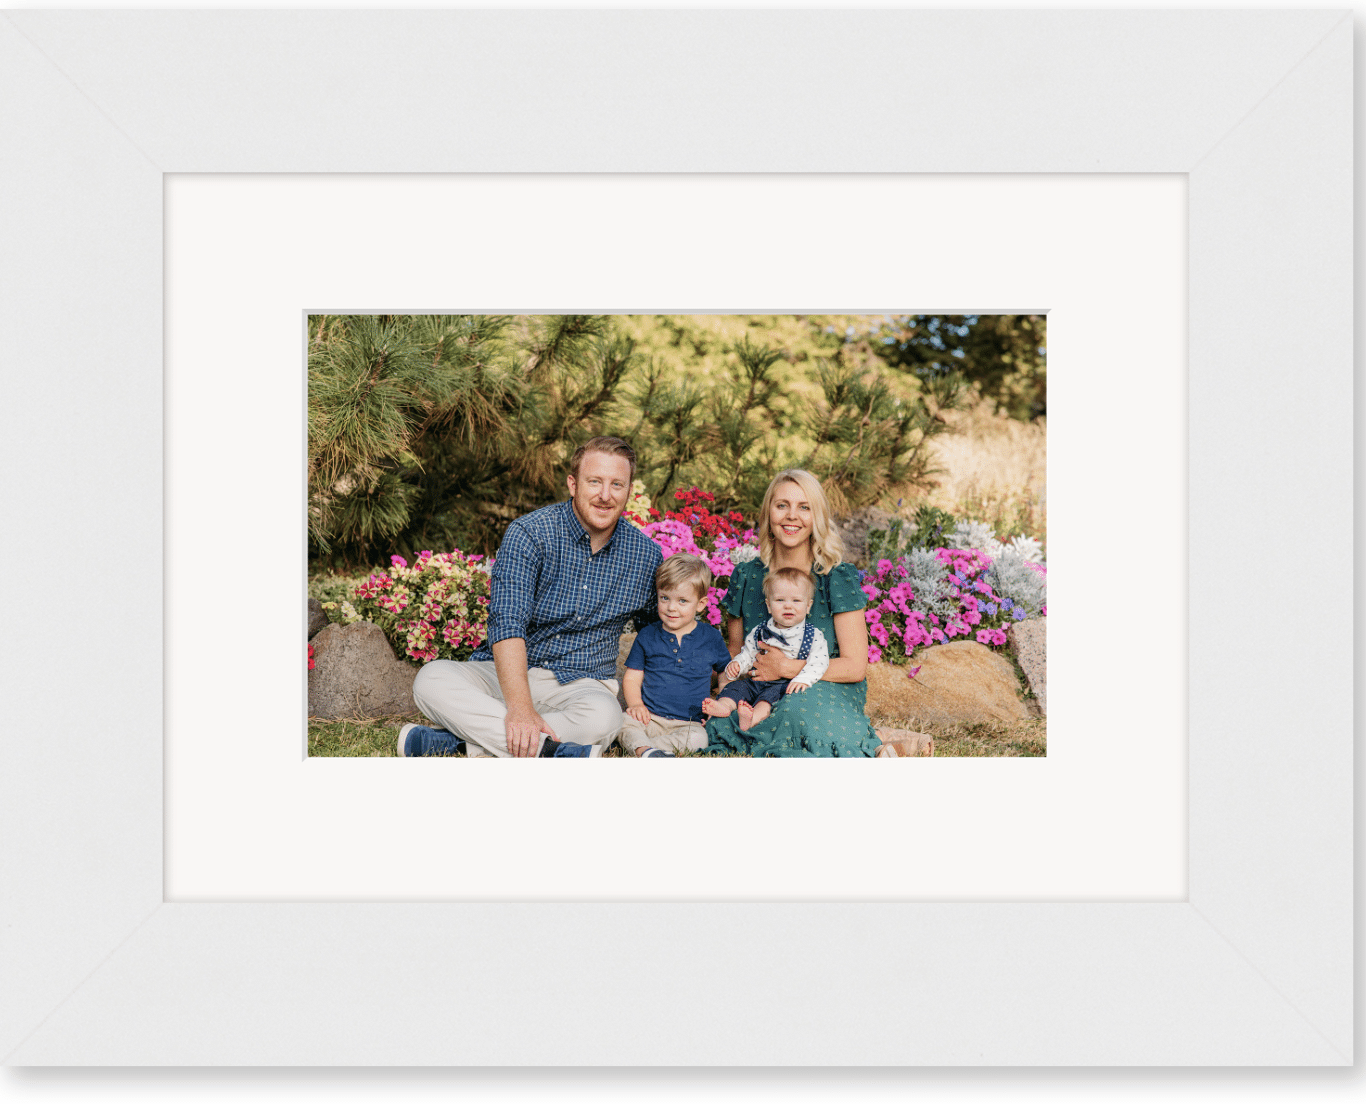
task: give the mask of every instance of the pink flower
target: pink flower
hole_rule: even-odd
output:
[[[881,619],[881,612],[875,608],[865,609],[865,621],[870,624],[877,624]]]
[[[882,651],[875,645],[870,644],[868,650],[868,662],[871,664],[879,663],[882,659]]]
[[[405,568],[409,565],[408,564],[405,558],[394,554],[391,558],[391,564],[398,567]]]
[[[891,570],[893,566],[893,564],[891,560],[883,558],[878,561],[877,566],[877,574],[880,576]]]
[[[880,593],[879,588],[870,583],[864,583],[861,588],[866,597],[870,600],[875,600]]]
[[[916,666],[916,667],[908,669],[907,674],[907,679],[914,679],[922,668],[922,666]]]

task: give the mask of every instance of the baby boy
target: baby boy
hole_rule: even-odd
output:
[[[806,690],[823,676],[829,665],[828,645],[822,632],[806,621],[814,599],[814,581],[809,573],[793,568],[783,568],[767,573],[762,588],[771,617],[749,633],[739,654],[725,669],[724,677],[731,680],[714,699],[703,701],[703,712],[709,716],[725,717],[737,709],[739,729],[746,730],[765,719],[784,694]],[[800,672],[790,680],[757,681],[739,678],[752,667],[761,642],[776,647],[789,657],[807,661]]]

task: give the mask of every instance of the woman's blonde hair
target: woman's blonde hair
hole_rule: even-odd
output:
[[[816,477],[805,469],[788,469],[778,473],[768,487],[761,507],[757,530],[759,542],[759,557],[765,567],[769,566],[774,546],[774,539],[770,523],[771,506],[778,487],[784,483],[795,483],[805,494],[811,508],[812,522],[811,546],[813,557],[813,571],[827,575],[843,558],[843,542],[832,522],[831,513],[825,493]]]

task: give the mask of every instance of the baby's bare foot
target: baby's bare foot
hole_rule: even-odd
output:
[[[753,722],[753,708],[749,703],[741,702],[737,705],[738,711],[738,726],[741,731],[747,731]]]

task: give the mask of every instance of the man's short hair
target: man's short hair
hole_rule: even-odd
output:
[[[769,571],[763,581],[763,594],[766,599],[771,598],[773,588],[780,582],[803,585],[809,598],[814,598],[815,585],[814,580],[810,572],[802,571],[796,568],[787,567]]]
[[[570,460],[570,475],[577,480],[582,460],[587,452],[597,452],[625,457],[631,466],[628,482],[633,482],[636,470],[636,454],[631,445],[621,438],[608,436],[598,436],[590,439],[576,449]]]
[[[699,598],[704,598],[712,585],[713,577],[708,565],[699,557],[686,553],[675,553],[662,562],[656,573],[656,588],[659,592],[689,583],[694,584]]]

